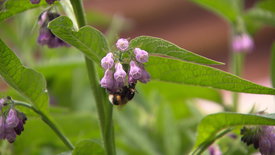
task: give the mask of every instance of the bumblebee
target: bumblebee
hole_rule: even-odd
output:
[[[135,84],[130,84],[129,86],[125,86],[116,92],[114,93],[110,93],[109,96],[109,101],[114,105],[123,105],[127,104],[128,101],[132,100],[135,94],[136,90],[135,89],[135,85],[137,84],[133,83]]]

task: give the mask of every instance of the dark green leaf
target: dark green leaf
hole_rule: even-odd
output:
[[[257,8],[259,8],[270,11],[274,13],[275,13],[275,6],[274,8],[275,4],[275,1],[273,0],[261,0],[263,1],[258,1],[258,3],[256,5]]]
[[[190,0],[192,1],[220,15],[229,21],[232,22],[236,21],[237,18],[240,14],[241,10],[240,6],[241,6],[240,2],[242,1],[238,0],[216,0],[218,1],[212,0]]]
[[[35,8],[46,4],[46,2],[42,0],[40,4],[33,4],[29,1],[31,0],[8,0],[4,5],[2,11],[0,8],[0,22],[18,13],[20,13],[29,9]]]
[[[250,21],[257,22],[262,24],[266,24],[270,25],[275,26],[275,12],[272,12],[264,9],[258,8],[252,8],[254,9],[250,9],[245,15],[245,18],[249,18],[246,20],[252,20]]]
[[[78,32],[74,31],[72,22],[69,18],[65,16],[61,16],[50,22],[49,27],[54,34],[71,45],[75,47],[84,53],[89,58],[93,60],[97,63],[99,63],[102,57],[105,56],[108,51],[108,45],[106,40],[104,36],[101,32],[94,28],[89,26],[85,26],[81,28],[80,28]]]
[[[197,132],[197,137],[195,147],[195,149],[199,149],[205,145],[205,144],[214,140],[216,140],[212,138],[214,137],[223,129],[243,125],[275,125],[275,115],[264,115],[266,116],[248,114],[232,113],[219,113],[215,114],[212,114],[205,117],[201,122],[198,127]]]
[[[174,44],[170,42],[163,40],[162,39],[148,36],[141,36],[131,40],[130,46],[134,48],[137,47],[138,47],[144,50],[145,50],[152,55],[167,56],[179,59],[202,64],[223,64],[223,63],[212,60],[196,54],[182,48],[181,48]]]
[[[273,43],[272,49],[271,64],[271,79],[273,88],[275,88],[275,43]]]
[[[15,54],[0,40],[0,74],[5,81],[22,95],[30,102],[36,106],[38,108],[43,111],[47,110],[48,102],[48,96],[46,88],[46,82],[42,74],[39,73],[33,70],[22,65],[22,64]]]
[[[78,143],[73,151],[72,155],[102,155],[104,154],[104,150],[101,145],[100,145],[96,142],[92,140],[84,140]]]
[[[250,93],[261,94],[275,94],[275,89],[270,88],[266,87],[247,81],[236,76],[220,70],[210,67],[206,66],[183,61],[166,58],[158,57],[151,56],[148,63],[146,64],[146,68],[151,75],[153,79],[170,82],[195,85],[206,86],[238,92]]]

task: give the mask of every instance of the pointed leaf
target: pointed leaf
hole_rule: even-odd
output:
[[[3,79],[12,87],[16,90],[22,95],[30,102],[36,106],[38,108],[43,111],[46,111],[48,104],[48,96],[46,88],[46,82],[42,74],[39,73],[33,70],[22,65],[22,64],[15,54],[0,40],[0,74]]]
[[[238,92],[250,93],[261,94],[275,94],[275,89],[270,88],[262,86],[240,78],[236,76],[220,70],[211,67],[173,59],[158,57],[151,56],[146,66],[147,71],[151,74],[152,78],[153,79],[170,82],[195,85],[203,86],[207,86],[215,88],[228,90]]]
[[[105,56],[108,51],[108,45],[106,40],[104,36],[101,32],[94,28],[89,26],[85,26],[79,29],[79,31],[77,32],[73,30],[73,24],[71,20],[67,17],[65,16],[61,16],[50,22],[49,27],[54,34],[66,42],[75,47],[81,51],[89,58],[93,60],[97,63],[99,63],[102,57]]]
[[[193,152],[202,151],[204,151],[199,149],[204,148],[206,147],[202,146],[212,142],[214,141],[213,136],[214,137],[223,129],[243,125],[275,125],[275,115],[256,115],[250,114],[230,113],[224,113],[226,112],[222,113],[212,114],[205,117],[200,123],[197,130],[197,137],[195,146],[196,150]]]
[[[0,22],[16,14],[20,13],[29,9],[35,8],[46,4],[46,2],[42,0],[40,4],[33,4],[29,1],[31,0],[7,0],[3,5],[2,10],[0,7]]]
[[[183,60],[194,62],[202,64],[210,64],[208,65],[215,64],[223,64],[223,63],[215,61],[199,55],[191,52],[182,48],[181,48],[176,45],[172,43],[159,38],[152,37],[148,36],[142,36],[132,39],[130,45],[132,48],[136,48],[137,47],[147,51],[148,53],[152,55],[167,56]]]

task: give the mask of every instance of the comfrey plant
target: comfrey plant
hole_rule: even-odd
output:
[[[1,113],[0,118],[0,139],[16,144],[14,154],[20,154],[24,149],[28,148],[28,154],[34,154],[42,150],[49,150],[55,153],[79,155],[85,154],[116,155],[118,149],[121,154],[147,154],[152,155],[165,154],[191,154],[198,155],[208,150],[210,155],[231,154],[247,154],[258,151],[255,149],[251,151],[244,145],[230,145],[236,143],[240,134],[235,129],[245,126],[241,133],[243,141],[248,144],[253,144],[264,155],[274,154],[274,128],[275,122],[274,115],[259,115],[242,113],[238,113],[238,92],[247,93],[275,95],[275,89],[263,86],[241,78],[242,66],[246,54],[255,47],[251,37],[259,23],[275,20],[264,15],[273,15],[270,1],[266,4],[261,1],[259,5],[252,8],[257,10],[252,12],[242,9],[241,0],[221,0],[213,2],[213,0],[191,0],[219,14],[228,22],[230,29],[230,43],[232,52],[230,73],[215,68],[208,65],[222,65],[225,64],[196,54],[163,39],[149,36],[140,36],[130,39],[120,38],[113,44],[122,24],[115,18],[106,34],[87,24],[84,9],[81,0],[19,0],[1,1],[0,22],[14,15],[33,8],[46,6],[44,11],[35,15],[38,20],[39,31],[38,44],[54,48],[65,46],[74,46],[66,52],[66,56],[76,57],[72,52],[79,51],[85,56],[85,60],[79,60],[72,62],[64,61],[63,56],[56,55],[58,64],[51,64],[37,67],[35,63],[22,62],[12,50],[0,38],[0,77],[12,88],[4,93],[25,101],[12,100],[8,98],[0,100]],[[31,110],[34,115],[28,117],[30,123],[33,117],[41,119],[56,135],[64,144],[68,150],[60,146],[60,142],[50,144],[46,148],[33,151],[28,147],[20,148],[20,144],[28,135],[15,138],[23,132],[27,117],[19,111],[19,107],[25,110]],[[191,98],[200,98],[214,102],[225,110],[222,112],[205,116],[196,110],[193,104],[189,104]],[[76,66],[81,68],[85,62],[91,89],[93,94],[88,94],[85,78],[77,74],[78,79],[70,77],[72,68]],[[67,101],[55,100],[70,110],[65,117],[55,117],[63,115],[63,107],[49,108],[49,93],[56,97],[61,96]],[[217,88],[234,92],[231,104],[226,104]],[[35,136],[36,132],[31,132],[34,138],[39,137],[39,146],[55,140],[50,137],[40,138],[44,135]],[[81,102],[95,104],[98,117],[90,117],[94,112],[88,111],[90,106],[82,106]],[[271,79],[275,88],[275,45],[272,57],[272,75]],[[120,111],[112,107],[125,105],[136,96],[135,104],[130,104]],[[90,120],[96,118],[99,123],[99,129],[90,124]],[[221,139],[225,135],[234,132],[235,138]],[[79,110],[67,103],[77,101]],[[156,93],[158,88],[165,89],[165,93]],[[43,62],[48,62],[49,57],[42,55]],[[28,130],[37,130],[28,123]],[[25,48],[22,48],[20,56],[24,57]],[[140,86],[140,94],[136,93],[136,86]],[[3,150],[10,149],[3,142]],[[55,83],[62,87],[56,91]],[[67,135],[60,130],[58,126],[62,127]],[[98,139],[95,135],[101,135],[101,140]],[[264,20],[256,20],[264,16]],[[253,29],[248,27],[254,23]],[[140,83],[148,83],[142,87]],[[66,120],[71,124],[63,124]],[[63,82],[63,72],[66,78]],[[254,18],[261,11],[260,16]],[[55,78],[62,74],[62,78]],[[84,135],[84,128],[88,134]],[[193,135],[197,135],[195,142]],[[38,72],[30,67],[37,68]],[[57,122],[53,119],[62,119]],[[185,86],[193,85],[201,87]],[[20,96],[16,96],[15,90]],[[196,134],[194,129],[197,125]],[[89,117],[81,116],[87,114]]]
[[[106,56],[102,58],[101,62],[101,66],[104,68],[105,72],[104,77],[100,80],[101,87],[106,88],[107,92],[110,94],[109,99],[112,104],[117,105],[123,105],[133,98],[135,94],[135,86],[138,80],[143,83],[147,83],[150,79],[150,74],[144,69],[144,63],[148,62],[148,53],[145,51],[138,48],[133,49],[128,49],[129,43],[127,39],[121,38],[116,43],[116,48],[119,50],[114,52],[109,52]],[[125,58],[126,53],[129,58]],[[125,68],[127,68],[125,72]]]
[[[14,104],[13,104],[12,100],[8,99],[2,99],[4,98],[0,99],[0,108],[1,112],[0,121],[0,139],[5,139],[9,142],[12,143],[16,140],[16,136],[21,134],[21,133],[24,129],[24,125],[27,119],[27,118],[24,113],[20,112],[14,108]],[[9,106],[7,110],[4,110],[5,107],[3,106]]]

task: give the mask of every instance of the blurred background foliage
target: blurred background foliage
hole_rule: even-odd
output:
[[[205,114],[197,104],[202,100],[210,102],[210,109],[214,104],[220,110],[226,110],[226,106],[223,99],[221,92],[214,89],[160,82],[161,81],[153,81],[145,85],[138,83],[137,92],[135,99],[123,107],[115,107],[114,112],[114,119],[116,138],[117,151],[119,155],[138,155],[142,154],[155,155],[171,155],[188,154],[191,150],[195,141],[196,133],[195,135],[196,128],[199,122]],[[88,76],[85,67],[83,55],[74,48],[65,48],[51,49],[37,45],[36,40],[38,32],[37,18],[44,8],[37,8],[22,13],[0,24],[0,36],[12,49],[26,66],[33,68],[42,73],[46,77],[48,89],[50,96],[50,110],[52,115],[56,120],[62,130],[75,145],[83,139],[92,139],[100,143],[100,133],[97,118],[96,109],[92,94],[89,85]],[[0,154],[7,155],[47,155],[58,154],[67,150],[67,149],[50,129],[35,114],[25,109],[21,109],[29,115],[23,134],[18,137],[13,146],[4,141],[1,141]],[[90,6],[93,2],[85,1],[87,13],[87,19],[89,24],[107,32],[112,22],[112,16],[106,13],[92,10]],[[252,148],[249,149],[240,142],[239,137],[232,138],[232,134],[218,141],[225,155],[228,154],[248,154],[254,151]],[[1,97],[8,95],[18,100],[23,100],[23,98],[1,80],[0,83]],[[132,20],[127,18],[122,22],[125,22],[124,29],[130,31],[133,25]],[[254,32],[259,23],[249,25],[249,30]],[[270,9],[274,10],[274,7],[266,6],[262,6],[262,8]],[[254,15],[251,9],[251,13],[246,16]],[[209,108],[205,105],[202,109]],[[240,133],[236,129],[235,133]],[[137,34],[141,32],[135,31]],[[195,43],[195,39],[191,40]]]

